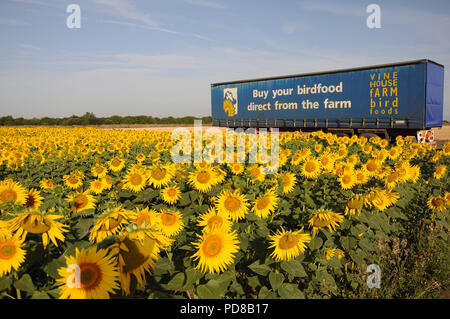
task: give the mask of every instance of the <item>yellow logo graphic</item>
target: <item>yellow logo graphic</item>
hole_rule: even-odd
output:
[[[234,107],[233,103],[229,100],[224,100],[223,104],[223,108],[226,113],[228,113],[228,116],[231,117],[235,115],[234,112]]]
[[[223,102],[223,108],[225,113],[227,113],[228,117],[231,117],[235,116],[238,112],[238,111],[237,88],[225,88],[223,94],[224,99]]]

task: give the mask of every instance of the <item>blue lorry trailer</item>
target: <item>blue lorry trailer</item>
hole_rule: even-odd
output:
[[[414,136],[420,131],[443,126],[444,66],[431,60],[424,59],[404,62],[330,71],[216,83],[211,84],[211,97],[213,126],[236,128],[277,128],[281,131],[299,130],[306,132],[320,130],[341,134],[356,134],[366,136],[381,135],[386,138],[398,136]]]

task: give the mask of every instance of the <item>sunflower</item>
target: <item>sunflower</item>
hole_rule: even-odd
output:
[[[359,163],[360,162],[360,158],[358,154],[354,153],[356,154],[353,154],[347,158],[347,164],[351,165],[353,167]]]
[[[377,188],[373,188],[367,192],[364,196],[364,206],[369,207],[376,206],[380,211],[384,211],[388,207],[392,205],[397,201],[399,197],[398,193],[396,193],[386,190]]]
[[[237,238],[238,237],[236,233],[227,231],[223,228],[215,228],[207,232],[203,232],[201,235],[197,234],[201,241],[191,243],[197,248],[197,252],[192,257],[194,261],[198,261],[196,268],[201,270],[202,272],[217,273],[225,271],[228,265],[232,264],[234,261],[234,255],[239,251],[239,242]]]
[[[301,174],[306,178],[314,179],[318,177],[319,176],[321,171],[320,164],[318,160],[311,156],[306,159],[301,168]]]
[[[364,144],[362,148],[362,151],[366,154],[370,154],[372,151],[372,146],[369,144]]]
[[[173,204],[177,202],[181,196],[181,192],[178,186],[171,186],[161,190],[161,194],[162,198],[165,202],[169,204]]]
[[[39,212],[26,212],[15,214],[15,217],[9,220],[9,230],[22,239],[25,239],[28,233],[41,235],[44,249],[47,247],[49,239],[57,248],[58,246],[57,239],[63,242],[65,241],[64,232],[68,232],[68,226],[56,221],[58,219],[65,218],[61,215],[56,215],[46,214]]]
[[[369,159],[363,166],[363,168],[368,176],[370,177],[375,176],[377,175],[381,167],[381,163],[378,161],[373,159]]]
[[[175,172],[172,165],[169,164],[165,165],[155,164],[150,167],[150,168],[148,172],[148,179],[149,183],[153,185],[155,187],[160,188],[163,186],[167,186],[171,180],[174,175]]]
[[[258,216],[261,218],[267,218],[276,208],[278,204],[277,203],[279,199],[277,195],[274,190],[269,190],[263,195],[256,199],[254,204],[252,208],[252,212],[253,212]]]
[[[102,193],[106,186],[104,181],[102,180],[104,179],[94,179],[96,180],[92,180],[90,183],[89,191],[93,192],[93,193],[98,195],[98,194]]]
[[[117,258],[119,269],[119,278],[122,290],[126,295],[130,295],[131,275],[133,275],[137,280],[137,284],[138,288],[143,288],[145,281],[145,274],[150,273],[156,262],[160,248],[156,239],[152,234],[153,233],[143,230],[137,230],[133,231],[125,232],[118,236],[119,243],[115,244],[113,247],[113,253]]]
[[[318,160],[320,164],[324,171],[330,171],[333,169],[334,163],[334,156],[330,153],[323,153],[319,158]]]
[[[131,169],[122,181],[124,183],[122,187],[136,193],[142,190],[143,190],[147,183],[147,178],[145,174],[142,170],[138,169]]]
[[[9,273],[13,269],[17,271],[21,265],[25,260],[26,251],[22,249],[24,239],[21,239],[17,236],[9,236],[0,234],[0,278]]]
[[[27,199],[25,205],[26,207],[31,209],[33,210],[37,210],[40,206],[44,197],[41,196],[38,190],[32,189],[30,189],[27,193]]]
[[[394,189],[397,184],[398,184],[400,180],[400,176],[398,172],[396,171],[390,171],[386,176],[384,180],[385,187],[390,190]]]
[[[409,180],[410,178],[409,174],[411,166],[410,165],[409,161],[402,161],[395,164],[395,171],[398,175],[398,181],[403,182],[405,182]]]
[[[111,189],[112,185],[113,185],[113,181],[110,176],[106,175],[108,176],[103,177],[101,180],[103,184],[104,189],[108,189],[107,190]]]
[[[318,231],[325,227],[328,227],[329,231],[335,231],[337,226],[344,220],[342,214],[333,212],[329,210],[321,210],[316,212],[315,212],[313,216],[309,221],[310,226],[313,228],[313,237],[318,233]]]
[[[265,175],[263,171],[263,168],[257,164],[252,164],[247,170],[250,176],[250,181],[253,185],[256,181],[263,182],[265,178]]]
[[[73,189],[77,189],[82,186],[83,182],[82,178],[81,177],[77,175],[72,173],[73,174],[65,175],[63,176],[63,180],[65,185],[70,188]]]
[[[143,162],[146,158],[145,154],[141,153],[136,156],[136,160],[139,162]]]
[[[114,289],[119,289],[118,280],[118,275],[117,266],[115,262],[115,258],[105,249],[98,249],[95,246],[87,251],[83,248],[80,250],[76,247],[75,256],[66,257],[66,267],[62,267],[58,269],[58,274],[62,277],[57,280],[61,292],[60,299],[109,299],[109,294],[114,293]]]
[[[293,191],[296,184],[296,178],[294,173],[290,172],[285,172],[283,173],[279,173],[275,174],[275,177],[280,178],[281,178],[283,187],[283,193],[285,194],[289,193]]]
[[[240,175],[244,170],[244,165],[241,163],[229,163],[228,166],[230,169],[232,173],[232,174],[236,175]]]
[[[111,171],[115,172],[119,172],[123,169],[125,165],[125,161],[119,158],[115,157],[114,157],[108,162],[108,166]]]
[[[198,217],[198,226],[200,226],[204,228],[208,232],[215,228],[223,228],[227,230],[227,231],[231,230],[232,224],[233,223],[229,220],[229,216],[226,214],[217,212],[217,210],[212,205],[207,212],[203,214]]]
[[[7,221],[0,220],[0,236],[8,236],[10,237],[12,235],[10,230],[9,229],[9,225]]]
[[[0,182],[0,204],[2,204],[8,201],[13,201],[17,204],[22,204],[23,206],[26,202],[27,198],[27,190],[17,182],[12,181],[14,180],[9,179]]]
[[[215,173],[216,177],[215,185],[220,184],[225,180],[227,174],[225,170],[221,169],[221,167],[219,166],[213,166],[212,169],[213,172]]]
[[[310,242],[311,236],[305,233],[301,233],[303,229],[296,231],[285,231],[282,226],[280,231],[279,229],[274,236],[269,235],[269,239],[271,240],[271,244],[268,248],[275,248],[271,255],[276,261],[284,261],[296,258],[299,254],[304,252],[306,248],[306,244]]]
[[[338,258],[339,259],[343,258],[345,255],[344,251],[343,251],[339,249],[335,249],[335,253]]]
[[[40,181],[40,188],[43,189],[52,189],[54,186],[54,184],[52,180],[50,179],[44,179]]]
[[[319,143],[316,143],[314,147],[314,151],[319,154],[321,151],[323,147],[323,145]]]
[[[443,154],[447,156],[450,155],[450,142],[447,142],[442,148],[442,150]]]
[[[168,247],[173,243],[173,239],[171,239],[162,232],[161,221],[159,217],[159,213],[154,210],[150,209],[147,207],[143,209],[137,209],[137,216],[134,222],[138,229],[144,230],[148,231],[151,236],[155,238],[160,248],[164,249]]]
[[[305,158],[311,154],[311,150],[308,148],[302,148],[304,149],[297,150],[294,154],[291,159],[291,164],[296,166],[300,164]]]
[[[176,211],[176,212],[167,211],[162,209],[158,215],[158,223],[163,234],[166,236],[170,237],[175,236],[184,228],[184,224],[182,220],[182,216],[180,212]]]
[[[444,195],[444,199],[447,206],[450,206],[450,192],[446,192]]]
[[[388,157],[393,160],[396,160],[401,154],[401,152],[402,148],[398,146],[394,146],[393,148],[392,146],[388,152]]]
[[[291,165],[296,166],[302,161],[302,158],[300,154],[300,151],[296,151],[298,152],[295,152],[293,156],[292,156],[290,161]]]
[[[122,230],[124,225],[129,224],[129,220],[135,220],[137,216],[135,212],[123,209],[121,205],[112,210],[108,210],[99,216],[96,222],[90,232],[89,240],[95,242],[100,242],[109,236],[117,234],[118,232]]]
[[[188,183],[195,189],[201,192],[208,192],[213,186],[217,184],[217,176],[216,172],[212,170],[209,166],[204,166],[203,168],[199,168],[195,171],[189,174]]]
[[[147,228],[155,228],[155,231],[158,227],[159,229],[158,213],[154,210],[150,209],[146,207],[142,209],[137,209],[137,214],[136,218],[134,222],[138,227]]]
[[[105,177],[108,171],[106,167],[102,165],[98,164],[97,164],[91,168],[91,172],[94,177],[101,178]]]
[[[237,190],[233,192],[227,191],[229,190],[224,190],[217,198],[216,205],[215,203],[217,209],[219,213],[224,213],[228,215],[233,221],[237,221],[244,218],[248,211],[248,202],[247,204],[248,199]]]
[[[72,194],[67,196],[66,201],[71,202],[72,204],[72,212],[74,213],[78,213],[82,211],[95,208],[95,204],[97,200],[95,199],[93,195],[90,195],[88,190],[84,192],[77,192],[76,194]]]
[[[430,209],[442,212],[443,211],[445,210],[446,202],[445,198],[440,196],[430,196],[427,202],[427,205]]]
[[[409,174],[410,180],[414,183],[418,182],[417,181],[420,176],[420,167],[418,165],[414,165],[409,168],[408,176]]]
[[[363,185],[367,183],[369,179],[369,178],[365,170],[363,169],[357,169],[356,171],[355,169],[356,183],[359,185]]]
[[[440,165],[438,166],[437,166],[434,173],[433,172],[433,176],[435,179],[439,179],[441,178],[445,175],[446,171],[446,165]]]
[[[342,189],[346,190],[349,189],[353,188],[356,184],[357,183],[357,179],[354,171],[352,170],[345,170],[345,167],[342,174],[338,179]]]
[[[326,259],[329,260],[333,257],[334,257],[336,253],[336,249],[330,248],[331,249],[327,249],[326,254]]]
[[[358,194],[355,195],[347,201],[346,207],[345,210],[345,215],[349,214],[350,215],[354,215],[356,212],[358,215],[359,216],[364,205],[364,197]]]

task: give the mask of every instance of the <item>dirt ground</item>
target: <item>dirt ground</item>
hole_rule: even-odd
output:
[[[450,141],[450,124],[446,123],[440,128],[436,128],[432,129],[434,133],[435,139],[439,148],[447,142]],[[115,127],[117,128],[130,129],[134,130],[165,131],[171,131],[176,128],[182,127],[190,130],[194,130],[192,126],[152,126],[148,127]],[[209,125],[203,125],[203,129],[210,128],[212,127]],[[222,127],[217,127],[221,130],[226,130]]]

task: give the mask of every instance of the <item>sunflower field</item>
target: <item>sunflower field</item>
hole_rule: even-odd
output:
[[[450,193],[448,170],[450,159],[450,142],[441,149],[399,137],[390,143],[378,137],[341,137],[320,131],[304,135],[297,132],[279,133],[279,168],[272,173],[263,170],[265,162],[248,163],[248,153],[257,145],[247,138],[243,151],[247,161],[236,162],[237,153],[223,162],[212,162],[214,151],[207,151],[203,162],[172,162],[171,150],[177,142],[170,132],[96,129],[92,128],[2,128],[0,132],[0,297],[5,298],[227,298],[233,299],[403,297],[398,291],[410,291],[406,281],[414,277],[448,289],[448,240]],[[366,282],[369,264],[378,264],[381,270],[381,289],[369,289]],[[434,266],[429,264],[427,254],[434,260]],[[201,146],[211,141],[204,139]]]

